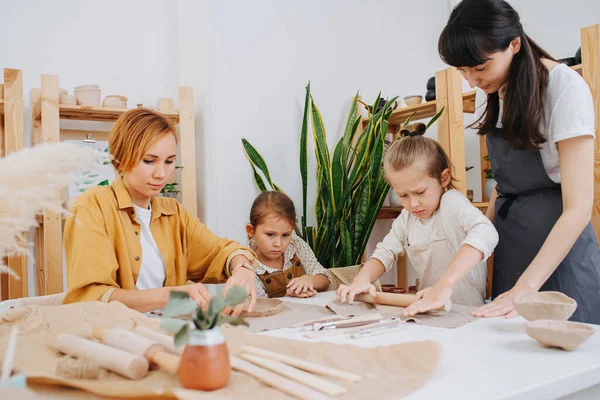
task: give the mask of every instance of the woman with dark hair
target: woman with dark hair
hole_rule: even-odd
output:
[[[495,250],[492,297],[493,302],[476,310],[473,314],[480,317],[517,316],[511,301],[520,295],[541,290],[559,291],[575,299],[579,305],[571,320],[600,324],[600,249],[590,222],[594,197],[594,113],[592,96],[586,83],[575,71],[557,62],[525,34],[518,13],[504,0],[463,0],[453,10],[439,40],[439,54],[446,63],[456,67],[472,87],[476,86],[487,93],[487,103],[478,123],[479,134],[485,135],[492,168],[497,184],[489,204],[487,215],[494,223],[499,235],[499,243]]]

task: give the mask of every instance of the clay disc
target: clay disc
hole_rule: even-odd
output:
[[[264,317],[279,314],[284,308],[284,301],[274,298],[258,298],[255,304],[253,312],[243,311],[240,316],[243,317]]]

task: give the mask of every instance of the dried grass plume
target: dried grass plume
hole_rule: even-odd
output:
[[[0,272],[15,274],[3,262],[4,257],[27,252],[27,243],[22,239],[22,235],[32,227],[37,225],[36,216],[46,208],[61,214],[66,213],[61,204],[60,189],[69,183],[69,172],[75,172],[90,168],[109,159],[106,153],[99,152],[97,149],[67,142],[51,144],[43,144],[24,149],[10,154],[5,158],[0,159]]]

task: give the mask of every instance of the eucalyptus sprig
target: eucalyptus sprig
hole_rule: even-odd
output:
[[[169,296],[169,300],[162,313],[164,317],[161,323],[161,328],[173,333],[175,346],[178,347],[189,342],[190,330],[209,330],[221,325],[227,323],[233,326],[242,325],[248,326],[248,323],[242,318],[238,316],[222,316],[223,309],[228,306],[232,308],[241,303],[247,298],[247,293],[244,288],[237,286],[232,286],[225,297],[220,295],[212,297],[206,310],[203,310],[192,300],[187,292],[172,291]],[[189,321],[171,318],[191,314],[192,314],[193,327]]]

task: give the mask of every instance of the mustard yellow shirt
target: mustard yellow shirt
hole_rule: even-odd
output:
[[[71,211],[72,215],[65,221],[64,242],[66,257],[68,290],[62,303],[68,303],[100,300],[111,288],[134,289],[142,261],[142,251],[140,241],[140,225],[136,220],[135,210],[130,196],[121,179],[117,179],[111,186],[90,188],[78,198]],[[234,253],[248,255],[253,262],[254,253],[232,240],[218,237],[174,199],[162,198],[152,198],[151,203],[152,212],[150,230],[164,260],[166,272],[165,286],[185,285],[187,280],[200,281],[204,283],[224,283],[229,275],[227,266]]]

